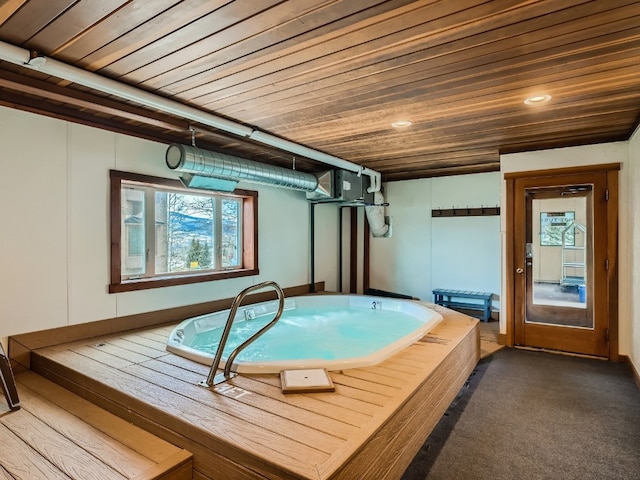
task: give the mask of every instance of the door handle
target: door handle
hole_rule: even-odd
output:
[[[523,268],[517,268],[516,271],[516,273],[521,274],[525,271],[524,270]]]

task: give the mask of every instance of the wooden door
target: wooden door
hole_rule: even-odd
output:
[[[608,180],[606,171],[588,173],[520,178],[513,180],[513,242],[514,344],[599,356],[609,358],[610,309],[609,304],[609,229],[614,227],[608,217]]]

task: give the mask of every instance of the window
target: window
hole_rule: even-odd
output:
[[[563,246],[563,233],[569,225],[573,223],[575,219],[575,211],[568,211],[564,212],[540,212],[540,246]],[[575,240],[572,230],[565,235],[565,246],[575,246]]]
[[[111,283],[109,289],[111,293],[177,285],[257,274],[257,192],[235,190],[233,194],[187,189],[178,181],[111,170]]]

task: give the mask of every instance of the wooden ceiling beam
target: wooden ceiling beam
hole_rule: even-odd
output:
[[[462,164],[469,162],[475,162],[479,159],[483,159],[493,161],[499,160],[499,154],[497,149],[472,148],[464,150],[457,149],[444,152],[430,153],[411,155],[403,155],[401,165],[394,160],[389,160],[388,158],[382,157],[372,161],[368,160],[365,166],[375,170],[381,167],[388,171],[394,167],[398,168],[405,167],[410,168],[424,164],[427,158],[429,162],[455,162]]]
[[[0,87],[48,99],[52,101],[67,104],[75,107],[118,117],[126,121],[134,121],[173,131],[188,131],[189,125],[187,121],[175,119],[170,120],[168,115],[162,115],[150,110],[82,91],[60,86],[49,82],[34,79],[15,73],[0,69]]]
[[[383,181],[386,182],[415,179],[424,178],[455,175],[482,173],[495,172],[500,170],[500,162],[494,163],[448,167],[439,167],[431,168],[427,167],[423,169],[409,169],[404,172],[397,172],[383,175]]]
[[[41,99],[6,90],[0,90],[0,105],[54,118],[114,132],[163,143],[179,142],[184,144],[184,136],[176,135],[175,130],[159,132],[155,129],[145,128],[141,126],[123,124],[122,120],[97,115],[93,112],[79,110],[73,106],[56,104],[48,104]]]

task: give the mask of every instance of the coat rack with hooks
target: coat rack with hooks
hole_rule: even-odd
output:
[[[432,217],[452,217],[475,216],[493,216],[500,215],[500,207],[497,206],[493,207],[488,207],[483,206],[479,207],[453,207],[449,209],[432,209]]]

